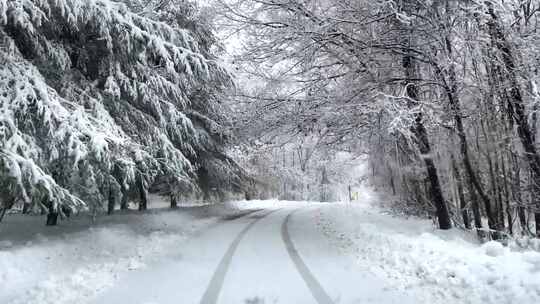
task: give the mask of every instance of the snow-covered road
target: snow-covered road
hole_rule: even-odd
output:
[[[194,303],[325,303],[415,303],[404,295],[394,291],[378,278],[365,272],[360,272],[354,266],[354,261],[340,254],[317,229],[316,209],[324,206],[290,206],[286,205],[263,210],[226,221],[203,232],[178,248],[178,255],[173,255],[149,265],[145,269],[132,272],[114,285],[116,286],[95,299],[94,303],[132,303],[151,304],[180,303],[185,304]]]
[[[540,255],[537,240],[529,240],[531,249],[520,247],[527,239],[512,240],[507,247],[495,242],[480,244],[473,233],[458,230],[444,231],[436,230],[430,220],[398,216],[376,205],[383,199],[366,191],[361,202],[331,204],[272,201],[244,201],[221,205],[172,210],[164,208],[146,213],[129,212],[101,218],[91,225],[82,215],[45,231],[40,217],[10,217],[0,231],[0,304],[85,304],[89,303],[174,304],[280,304],[426,303],[486,304],[537,303],[540,299]]]

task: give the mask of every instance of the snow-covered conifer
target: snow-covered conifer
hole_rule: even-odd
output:
[[[208,38],[213,36],[208,28],[206,37],[194,28],[183,28],[171,18],[166,18],[167,8],[156,9],[154,14],[146,14],[135,11],[137,6],[131,1],[118,2],[106,0],[1,0],[0,5],[0,101],[0,172],[3,208],[23,202],[44,208],[55,210],[61,205],[78,209],[89,204],[100,207],[111,191],[114,197],[135,196],[132,192],[145,191],[157,180],[167,180],[167,192],[198,188],[197,167],[201,165],[201,151],[216,150],[217,144],[204,139],[206,127],[196,127],[192,117],[209,115],[216,99],[215,94],[231,84],[230,76],[210,54]],[[192,97],[202,92],[211,92],[209,100],[196,99],[196,106]]]

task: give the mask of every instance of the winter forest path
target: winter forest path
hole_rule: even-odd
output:
[[[118,280],[116,286],[103,294],[93,303],[173,304],[254,304],[293,303],[297,304],[366,303],[408,303],[402,296],[385,289],[382,282],[372,274],[358,271],[352,259],[342,255],[317,228],[319,210],[323,206],[271,208],[227,220],[197,235],[165,260],[161,260],[143,270],[135,271]]]

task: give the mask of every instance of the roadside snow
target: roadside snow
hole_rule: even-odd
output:
[[[104,290],[113,286],[120,276],[128,272],[143,269],[150,263],[168,255],[179,254],[183,241],[190,235],[218,221],[221,216],[235,214],[242,211],[235,207],[218,205],[212,206],[174,210],[155,210],[145,214],[131,212],[98,218],[98,222],[92,225],[87,216],[80,216],[64,222],[59,227],[44,227],[43,218],[39,217],[14,215],[6,218],[0,226],[0,303],[18,304],[77,303],[85,303]]]
[[[379,197],[374,193],[365,188],[364,197],[360,202],[341,204],[319,210],[319,228],[345,253],[351,255],[355,258],[360,269],[370,271],[384,278],[402,290],[414,293],[424,303],[469,303],[473,304],[536,303],[540,302],[540,253],[535,251],[516,251],[497,242],[489,242],[482,245],[477,242],[474,237],[458,230],[446,231],[435,230],[430,220],[395,218],[375,206]]]

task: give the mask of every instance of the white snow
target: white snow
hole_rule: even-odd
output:
[[[540,301],[540,252],[518,250],[516,245],[507,247],[494,241],[480,245],[474,236],[456,229],[449,231],[436,230],[430,220],[397,218],[377,207],[377,203],[384,199],[368,189],[363,189],[363,199],[356,203],[335,205],[327,208],[321,208],[319,227],[344,253],[354,257],[359,271],[367,270],[378,275],[400,289],[411,293],[423,303],[470,303],[474,304],[533,303]]]
[[[270,200],[253,200],[245,201],[247,200],[240,201],[236,201],[229,203],[239,209],[273,209],[281,207],[300,207],[305,206],[308,204],[313,204],[313,202],[301,201],[282,201],[275,199]]]
[[[237,214],[247,209],[278,210],[253,227],[239,246],[223,290],[223,299],[239,299],[245,296],[264,296],[284,300],[291,296],[305,297],[307,291],[303,289],[274,291],[276,284],[295,282],[298,276],[286,254],[280,235],[280,228],[286,216],[295,210],[289,225],[289,231],[301,256],[329,293],[347,303],[356,303],[355,299],[376,299],[372,303],[394,303],[395,296],[402,294],[401,303],[408,303],[406,299],[415,299],[412,303],[448,304],[537,303],[540,299],[540,252],[493,242],[480,244],[475,236],[459,230],[441,231],[434,228],[431,220],[397,217],[377,206],[383,199],[368,188],[362,188],[358,202],[320,204],[305,202],[255,201],[240,201],[224,205],[184,208],[178,211],[154,210],[146,214],[129,212],[108,217],[98,217],[98,222],[92,225],[84,215],[64,223],[60,226],[44,229],[41,217],[10,215],[0,227],[0,303],[23,304],[101,303],[104,298],[110,303],[129,298],[142,300],[138,295],[143,294],[150,298],[164,298],[173,303],[181,292],[186,303],[198,302],[218,262],[239,232],[255,218],[249,216],[238,220],[230,219],[211,229],[205,229],[216,223],[220,217]],[[288,270],[278,282],[266,281],[267,272],[285,265]],[[166,201],[153,197],[154,206],[166,206]],[[166,290],[174,290],[175,286],[183,286],[169,295],[161,294]],[[153,284],[150,294],[142,287]],[[197,238],[186,240],[197,231]]]
[[[10,215],[0,225],[0,303],[20,304],[75,303],[86,303],[109,288],[113,287],[116,281],[127,273],[147,268],[147,264],[170,255],[178,254],[182,244],[189,235],[213,224],[222,216],[239,212],[237,208],[226,205],[218,205],[176,211],[166,210],[156,210],[142,215],[136,212],[129,212],[106,217],[98,217],[98,223],[91,224],[89,217],[85,215],[63,222],[57,227],[44,227],[44,217]]]
[[[505,250],[504,249],[503,245],[499,242],[493,241],[491,241],[486,243],[481,247],[483,248],[486,255],[493,257],[495,257],[503,255]]]

